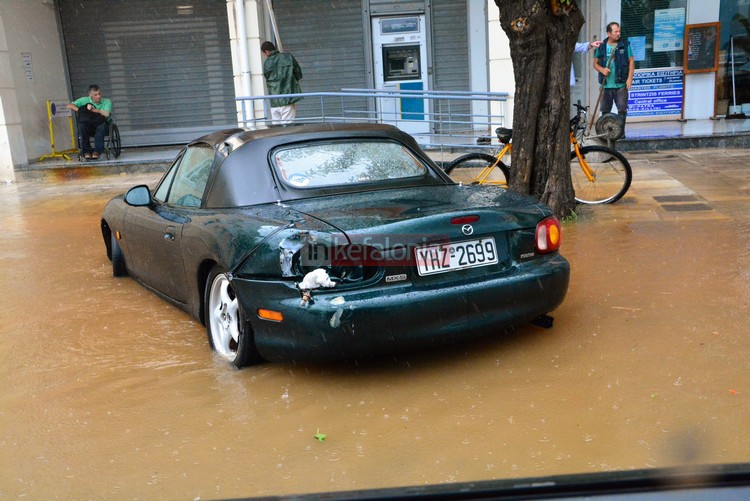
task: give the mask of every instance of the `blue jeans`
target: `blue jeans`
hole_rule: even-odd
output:
[[[612,109],[613,103],[617,106],[618,114],[625,120],[628,107],[628,102],[629,92],[626,86],[619,88],[604,88],[602,98],[601,110],[602,114],[610,113]]]
[[[85,122],[79,122],[79,128],[81,136],[81,148],[84,154],[95,151],[101,155],[104,151],[104,139],[109,131],[109,124],[106,122],[100,124],[96,124]],[[94,149],[91,148],[91,137],[94,136]]]

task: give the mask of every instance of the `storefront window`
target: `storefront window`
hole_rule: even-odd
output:
[[[622,37],[628,40],[632,49],[636,70],[629,96],[628,117],[651,119],[656,118],[665,119],[678,118],[682,116],[684,86],[683,71],[684,40],[687,0],[621,0],[621,21]]]
[[[719,72],[717,80],[717,93],[718,97],[717,114],[729,114],[729,106],[741,106],[747,103],[750,107],[750,0],[721,0],[720,9],[720,20],[721,24],[719,56]]]
[[[622,0],[621,4],[622,36],[630,42],[632,48],[637,69],[650,68],[658,68],[681,67],[683,63],[684,33],[687,0]]]

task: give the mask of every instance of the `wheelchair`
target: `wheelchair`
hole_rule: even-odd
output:
[[[121,140],[119,130],[115,122],[113,120],[108,122],[108,131],[104,138],[104,150],[102,154],[108,161],[111,157],[117,159],[121,153]],[[78,160],[79,162],[90,159],[85,159],[84,156],[82,145],[83,140],[81,130],[81,124],[76,113],[77,144],[78,148]],[[94,140],[93,135],[89,140]]]

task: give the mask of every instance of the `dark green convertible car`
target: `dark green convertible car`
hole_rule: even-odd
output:
[[[225,360],[238,367],[263,360],[280,361],[354,358],[457,342],[488,333],[502,334],[504,327],[534,320],[559,306],[568,288],[569,264],[559,253],[560,227],[549,208],[533,199],[494,187],[457,185],[437,167],[410,136],[389,125],[328,124],[225,130],[200,138],[184,148],[153,191],[142,184],[111,200],[103,211],[101,229],[115,276],[129,275],[155,293],[188,312],[205,325],[212,348]]]

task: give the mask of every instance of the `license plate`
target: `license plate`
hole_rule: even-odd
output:
[[[489,237],[481,239],[420,247],[415,249],[417,267],[419,275],[422,276],[495,264],[499,261],[494,238]]]

